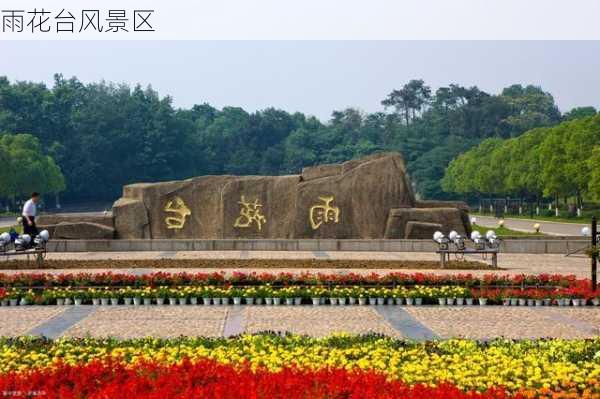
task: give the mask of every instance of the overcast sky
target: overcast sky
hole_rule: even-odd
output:
[[[400,87],[410,79],[423,79],[434,89],[454,82],[466,86],[476,85],[483,90],[496,94],[505,86],[515,83],[539,85],[553,94],[559,107],[564,111],[576,106],[600,106],[600,41],[574,42],[534,42],[356,41],[325,42],[321,41],[284,41],[260,42],[238,41],[50,41],[0,41],[0,73],[12,80],[44,81],[51,84],[53,73],[61,73],[67,77],[76,76],[84,82],[103,80],[120,83],[150,85],[162,95],[172,95],[175,106],[184,107],[206,102],[220,108],[227,105],[239,106],[252,111],[272,106],[289,111],[300,111],[327,120],[333,110],[354,107],[370,112],[382,109],[380,102],[392,89]]]

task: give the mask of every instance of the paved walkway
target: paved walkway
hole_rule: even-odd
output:
[[[256,333],[266,331],[289,332],[314,336],[323,336],[338,332],[357,334],[374,333],[417,340],[459,337],[479,339],[492,339],[497,337],[518,338],[540,338],[544,337],[571,338],[595,337],[600,335],[600,307],[573,307],[569,308],[549,307],[459,306],[432,306],[406,307],[386,305],[382,306],[218,306],[189,305],[183,306],[84,306],[48,306],[0,307],[0,336],[39,335],[55,338],[63,336],[76,337],[115,337],[123,339],[150,336],[157,337],[198,336],[229,336],[244,333]]]
[[[59,253],[48,253],[48,259],[80,260],[141,259],[323,259],[356,260],[424,260],[439,261],[439,256],[433,253],[403,252],[347,252],[337,251],[327,252],[257,251],[201,251],[185,252],[123,252]],[[500,254],[498,263],[500,268],[497,272],[504,274],[571,274],[583,278],[589,277],[590,271],[590,260],[584,254],[575,254],[567,257],[559,254]],[[70,269],[66,270],[44,269],[48,273],[104,272],[108,271],[141,274],[159,271],[177,272],[181,271],[194,272],[204,272],[221,271],[232,272],[237,271],[276,272],[300,272],[304,271],[340,273],[354,272],[359,273],[369,273],[373,272],[384,273],[395,271],[408,273],[415,272],[424,272],[483,275],[495,272],[491,270],[392,269],[329,269],[325,268],[311,269],[264,268],[242,269],[216,269],[198,268],[172,269],[126,268],[124,269]],[[35,267],[35,262],[30,262],[32,269],[15,271],[7,270],[0,271],[4,273],[23,272],[40,272]],[[481,260],[481,255],[473,255],[465,258],[471,260]]]
[[[530,219],[503,218],[505,227],[516,231],[529,232],[534,232],[533,224],[540,223],[540,232],[550,235],[565,236],[581,236],[581,229],[587,224],[566,223],[545,221]],[[487,216],[475,216],[478,225],[489,227],[497,227],[499,218]]]

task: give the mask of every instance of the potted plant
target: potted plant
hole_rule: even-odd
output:
[[[233,304],[236,305],[241,305],[242,297],[242,293],[243,295],[242,289],[236,288],[232,288],[230,293],[233,299]]]
[[[84,290],[74,290],[72,294],[74,302],[75,305],[78,306],[82,305],[85,298],[86,300],[88,295]]]
[[[253,305],[256,294],[256,289],[253,287],[249,287],[244,290],[243,295],[244,300],[247,305]]]

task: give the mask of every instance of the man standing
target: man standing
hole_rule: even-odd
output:
[[[39,201],[39,193],[33,192],[30,199],[24,203],[22,214],[23,233],[30,235],[32,239],[38,235],[38,230],[35,224],[35,219],[37,212],[37,205],[36,205]]]

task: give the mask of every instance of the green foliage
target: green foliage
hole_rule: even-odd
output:
[[[237,107],[214,108],[208,104],[195,105],[188,109],[174,109],[170,97],[161,97],[152,88],[132,87],[101,82],[84,84],[75,78],[68,79],[56,74],[53,88],[30,82],[11,82],[0,76],[0,131],[31,134],[37,138],[44,153],[56,161],[47,160],[33,165],[36,171],[23,172],[18,181],[23,182],[33,175],[41,178],[30,182],[41,192],[40,184],[45,181],[47,192],[65,190],[65,200],[109,200],[120,196],[122,185],[135,182],[179,179],[208,174],[280,174],[297,173],[304,167],[322,163],[340,162],[381,151],[401,151],[417,190],[424,198],[448,198],[449,194],[441,190],[440,181],[450,160],[486,138],[514,138],[532,127],[549,126],[558,122],[561,117],[550,94],[537,87],[513,85],[498,95],[487,94],[476,87],[468,88],[453,84],[433,92],[422,80],[413,80],[388,95],[381,103],[389,111],[366,114],[353,108],[333,112],[330,121],[324,123],[313,117],[271,108],[252,113]],[[484,177],[495,173],[492,162],[481,170],[477,164],[476,191],[500,189]],[[6,188],[8,172],[0,170],[0,182]],[[457,192],[467,193],[473,190],[465,181]],[[0,151],[0,162],[8,156]],[[494,156],[506,158],[506,154],[499,153]],[[41,179],[43,169],[48,174]]]
[[[579,199],[584,192],[600,198],[600,174],[598,166],[600,162],[600,113],[595,116],[569,120],[553,127],[532,129],[519,137],[505,140],[484,141],[478,146],[455,158],[448,166],[443,181],[443,188],[448,191],[463,194],[497,194],[527,196],[537,195],[558,196],[576,195]]]
[[[28,134],[0,134],[0,179],[0,197],[10,198],[27,196],[34,191],[45,193],[57,193],[65,190],[65,182],[61,170],[50,156],[44,155],[38,139]]]

